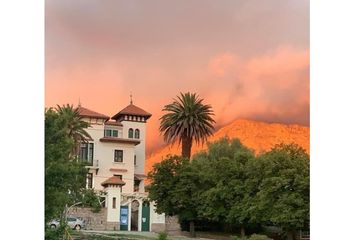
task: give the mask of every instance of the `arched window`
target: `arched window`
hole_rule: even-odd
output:
[[[139,129],[135,129],[135,138],[138,139],[140,138],[140,133]]]
[[[128,138],[133,138],[133,130],[134,129],[130,128],[128,134]]]

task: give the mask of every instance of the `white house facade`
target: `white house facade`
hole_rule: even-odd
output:
[[[80,115],[84,121],[90,123],[90,127],[86,130],[90,135],[92,139],[87,139],[87,142],[80,145],[79,158],[83,161],[87,162],[87,167],[89,171],[87,178],[87,188],[91,188],[103,194],[101,200],[106,212],[106,220],[108,224],[116,229],[131,231],[159,231],[164,230],[165,222],[165,216],[156,213],[153,204],[147,201],[147,194],[145,191],[144,180],[146,177],[144,173],[145,163],[146,122],[152,115],[132,103],[111,117],[105,115],[78,105]]]

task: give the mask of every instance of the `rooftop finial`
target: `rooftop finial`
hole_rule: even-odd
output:
[[[130,104],[133,104],[132,95],[131,91],[130,94]]]
[[[82,107],[81,106],[80,96],[79,98],[78,107]]]

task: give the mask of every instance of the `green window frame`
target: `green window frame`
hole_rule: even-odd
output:
[[[131,127],[128,132],[128,138],[133,138],[134,131]]]

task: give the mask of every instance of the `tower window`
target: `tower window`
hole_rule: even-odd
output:
[[[123,162],[123,150],[115,150],[114,153],[114,162]]]
[[[140,138],[140,133],[139,129],[135,129],[135,138],[138,139]]]
[[[112,201],[113,199],[112,204],[112,208],[115,209],[116,207],[116,199],[114,196],[113,198]]]
[[[134,132],[132,128],[130,128],[128,134],[128,138],[133,138],[133,132]]]

